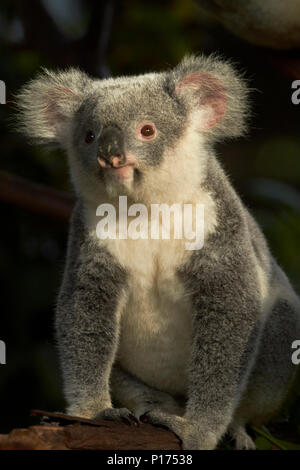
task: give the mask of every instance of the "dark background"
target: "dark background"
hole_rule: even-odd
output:
[[[79,66],[92,75],[102,76],[157,71],[174,66],[186,53],[217,52],[235,61],[246,76],[252,89],[252,111],[251,128],[246,138],[218,145],[218,154],[239,194],[258,220],[266,235],[272,251],[289,276],[298,292],[300,288],[299,242],[300,238],[300,184],[299,125],[300,107],[291,103],[291,84],[293,79],[274,67],[269,59],[269,51],[248,44],[228,33],[208,16],[199,10],[192,0],[173,0],[144,2],[136,0],[128,2],[63,0],[25,1],[2,0],[0,8],[0,79],[5,81],[7,88],[7,105],[0,105],[1,169],[56,189],[71,191],[65,156],[59,151],[47,152],[43,149],[29,146],[13,129],[13,94],[43,66],[51,68]],[[64,222],[28,211],[0,200],[1,222],[0,240],[1,284],[1,298],[0,339],[5,341],[7,346],[7,365],[0,365],[0,432],[6,432],[15,427],[28,425],[30,408],[61,410],[65,407],[53,332],[54,307],[62,273],[67,236],[67,226]],[[295,404],[291,418],[298,426],[300,422],[300,406]]]

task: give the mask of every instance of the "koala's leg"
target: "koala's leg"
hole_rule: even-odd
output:
[[[81,219],[81,214],[77,207],[73,215],[70,234],[66,268],[57,306],[56,317],[56,334],[64,383],[65,396],[68,404],[67,413],[77,416],[91,418],[120,419],[128,420],[135,419],[127,409],[116,410],[112,408],[109,386],[109,378],[117,347],[120,310],[125,298],[126,274],[106,249],[99,247],[99,242],[90,238],[85,234]]]
[[[128,408],[137,418],[150,411],[157,410],[161,410],[171,414],[182,415],[184,414],[184,398],[176,399],[167,393],[158,390],[147,385],[123,369],[119,365],[115,365],[112,370],[110,381],[112,398],[117,405]]]
[[[293,351],[291,347],[294,340],[300,338],[300,311],[298,306],[286,300],[280,299],[275,304],[265,325],[260,344],[259,352],[253,369],[250,375],[247,387],[244,393],[241,401],[235,413],[233,421],[230,427],[230,432],[236,440],[236,448],[248,447],[250,437],[246,437],[245,425],[248,423],[259,426],[269,421],[280,409],[286,398],[291,385],[297,371],[297,367],[292,362],[291,357]]]

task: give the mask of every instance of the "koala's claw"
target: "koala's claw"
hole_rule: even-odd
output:
[[[245,428],[241,427],[239,427],[234,430],[231,430],[230,434],[232,435],[232,439],[235,441],[234,444],[234,449],[237,450],[256,450],[256,447],[254,442],[252,438],[250,437]]]
[[[171,429],[170,425],[165,423],[165,421],[160,419],[160,411],[154,410],[149,410],[139,417],[140,422],[147,424],[151,424],[155,426],[159,426],[164,428],[172,430]]]
[[[185,421],[182,417],[165,413],[165,412],[158,410],[152,410],[147,412],[140,416],[140,421],[144,423],[148,423],[153,425],[162,427],[168,429],[172,431],[181,439],[182,431],[185,425]]]
[[[146,413],[140,417],[140,421],[163,427],[168,429],[175,433],[182,443],[182,448],[185,450],[211,450],[216,448],[217,442],[217,437],[215,433],[208,431],[201,426],[199,422],[194,422],[181,416],[171,415],[158,410],[153,410]]]
[[[95,419],[100,419],[117,421],[121,421],[129,425],[139,425],[139,422],[137,418],[133,415],[131,411],[126,408],[106,408],[96,415]]]

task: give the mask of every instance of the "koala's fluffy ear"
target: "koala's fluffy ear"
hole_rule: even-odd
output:
[[[67,71],[53,72],[44,69],[42,73],[23,87],[23,88],[17,96],[18,118],[18,130],[24,133],[32,139],[39,143],[50,145],[59,145],[63,147],[67,139],[71,120],[83,99],[91,80],[86,74],[76,69],[68,69]]]
[[[230,63],[219,58],[215,54],[207,57],[201,56],[186,56],[178,66],[169,73],[167,78],[168,84],[168,89],[172,96],[184,102],[188,108],[192,119],[199,130],[205,132],[211,140],[217,140],[226,137],[236,137],[242,135],[246,129],[245,123],[249,108],[247,100],[248,96],[248,89],[243,78],[238,74]]]

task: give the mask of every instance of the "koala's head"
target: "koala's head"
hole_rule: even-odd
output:
[[[45,71],[22,89],[18,97],[22,130],[38,143],[65,148],[68,154],[72,179],[78,194],[91,200],[104,193],[108,195],[126,194],[141,199],[151,196],[162,202],[166,202],[164,195],[173,193],[172,199],[184,186],[187,193],[204,175],[208,144],[221,138],[239,136],[244,130],[247,90],[242,79],[238,77],[231,65],[213,56],[207,57],[190,56],[185,58],[175,69],[167,72],[102,80],[89,78],[85,73],[75,69],[59,72]]]

